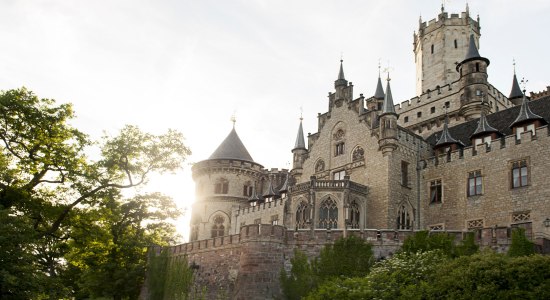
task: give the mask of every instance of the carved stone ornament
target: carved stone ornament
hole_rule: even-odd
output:
[[[343,139],[345,135],[345,132],[341,129],[340,129],[335,133],[333,135],[333,139],[337,141]]]
[[[364,159],[364,151],[362,147],[356,147],[352,155],[353,161],[359,161]]]
[[[324,171],[325,167],[325,164],[323,160],[319,160],[316,164],[315,167],[315,171],[318,172]]]

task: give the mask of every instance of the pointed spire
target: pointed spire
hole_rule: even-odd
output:
[[[235,128],[233,128],[229,134],[208,159],[235,159],[247,161],[254,162],[252,158],[246,148],[237,134]]]
[[[448,129],[448,118],[446,115],[443,130],[440,137],[437,142],[435,146],[437,147],[449,144],[463,144],[459,141],[458,141],[451,136]]]
[[[522,123],[526,121],[535,120],[540,120],[544,121],[545,124],[547,122],[540,116],[532,112],[530,108],[529,107],[527,98],[524,92],[523,97],[523,101],[521,105],[519,114],[515,121],[511,123],[509,127],[511,128],[518,124]]]
[[[481,135],[489,133],[498,132],[496,133],[500,132],[489,124],[486,118],[486,116],[484,112],[482,112],[480,118],[478,122],[478,126],[474,132],[470,137],[470,138],[474,138]]]
[[[474,58],[479,58],[481,57],[479,53],[478,49],[475,43],[475,39],[473,34],[474,33],[470,34],[469,46],[468,51],[464,60],[470,60]]]
[[[513,65],[514,67],[514,72],[512,86],[511,92],[509,97],[507,98],[512,99],[518,98],[523,96],[523,94],[520,88],[519,83],[517,79],[515,67],[516,64],[514,59]]]
[[[306,149],[304,136],[302,123],[303,119],[304,118],[300,117],[300,122],[298,131],[295,143],[295,145],[293,150],[298,149]]]
[[[384,91],[382,85],[380,73],[380,67],[381,69],[380,62],[379,61],[378,70],[379,68],[379,73],[376,90],[374,96],[375,99],[379,99],[380,100],[384,99],[385,96]]]
[[[386,91],[386,93],[384,99],[382,110],[382,114],[379,116],[382,116],[386,114],[392,114],[397,115],[396,111],[395,110],[393,99],[390,86],[390,82],[389,71],[388,73]]]
[[[345,80],[345,78],[343,68],[343,59],[341,59],[340,62],[341,62],[339,71],[338,80]]]

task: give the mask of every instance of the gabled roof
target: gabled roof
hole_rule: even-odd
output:
[[[246,161],[254,162],[248,151],[237,134],[234,127],[229,134],[209,158],[210,160],[217,159],[236,159]]]
[[[498,130],[502,135],[506,136],[514,134],[511,127],[510,129],[510,123],[517,118],[521,107],[519,106],[515,106],[504,110],[487,115],[486,116],[487,122],[494,128]],[[448,128],[449,133],[457,140],[462,141],[466,147],[472,145],[470,137],[476,130],[478,126],[478,120],[474,119]],[[544,118],[544,122],[548,122],[545,120],[550,120],[550,96],[546,96],[530,102],[529,105],[531,111]],[[441,131],[432,133],[426,140],[432,145],[435,145],[438,141],[437,137],[441,136]]]
[[[527,98],[526,98],[524,94],[522,104],[521,104],[519,113],[517,117],[510,125],[510,127],[512,127],[523,122],[533,120],[545,120],[542,117],[532,112],[529,106]]]
[[[485,114],[486,113],[482,113],[478,122],[478,125],[476,129],[470,138],[472,138],[485,134],[497,132],[498,133],[499,131],[491,126],[487,121]]]

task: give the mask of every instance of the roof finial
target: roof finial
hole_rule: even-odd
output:
[[[467,1],[466,4],[466,13],[469,14],[469,6]]]
[[[233,122],[233,128],[235,128],[236,118],[236,113],[234,112],[231,117],[230,121]]]
[[[380,79],[381,71],[381,58],[379,58],[378,63],[378,67],[379,77]]]
[[[513,68],[514,76],[516,73],[516,62],[514,57],[513,59]]]
[[[445,9],[445,2],[446,4],[447,0],[442,0],[441,8],[441,12],[443,13]]]
[[[387,63],[387,67],[384,70],[385,73],[387,73],[387,79],[385,80],[389,81],[391,80],[390,75],[390,71],[394,69],[390,67],[390,62],[388,59]]]
[[[300,107],[300,121],[303,121],[303,107]]]

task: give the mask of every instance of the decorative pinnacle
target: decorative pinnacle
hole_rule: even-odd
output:
[[[515,75],[516,73],[516,62],[514,57],[513,59],[513,71]]]
[[[386,73],[387,73],[387,79],[385,80],[389,81],[391,80],[390,75],[390,71],[394,69],[390,67],[389,59],[387,62],[387,66],[388,67],[384,68],[383,72]]]
[[[381,58],[379,58],[378,63],[379,78],[380,78],[381,72]]]
[[[299,117],[300,121],[303,121],[303,107],[300,107],[300,119]]]

